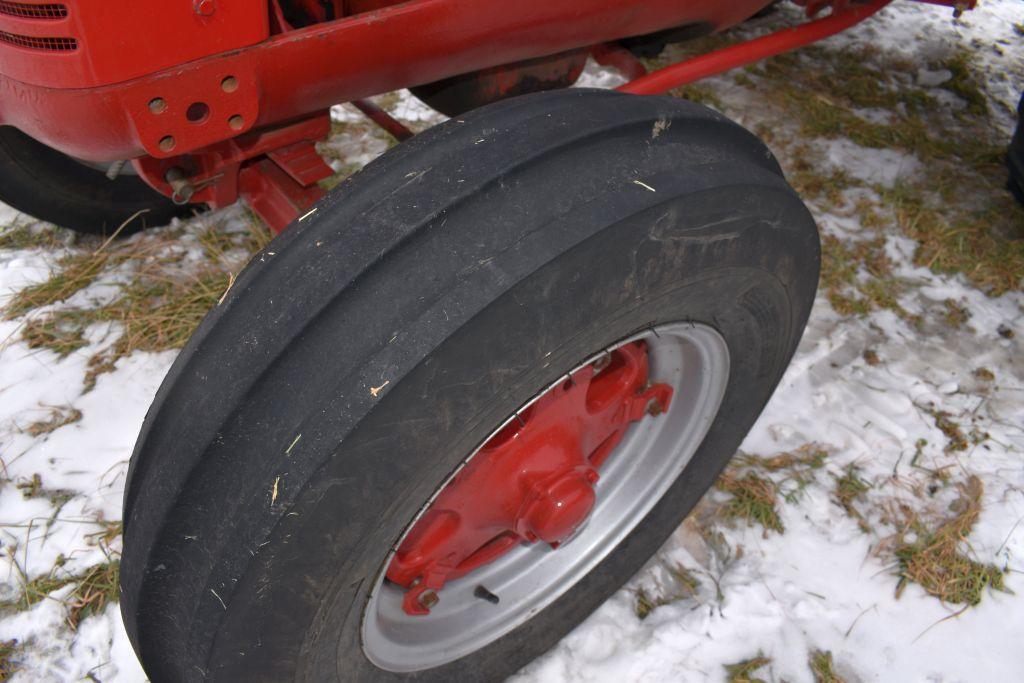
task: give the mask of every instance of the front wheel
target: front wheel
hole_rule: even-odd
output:
[[[149,226],[164,225],[177,216],[186,216],[197,207],[178,206],[145,184],[141,178],[130,172],[123,172],[111,180],[104,171],[72,158],[33,139],[11,126],[0,126],[0,201],[36,218],[85,234],[108,235],[121,228],[119,235],[125,236]]]
[[[764,146],[749,133],[706,108],[676,99],[580,90],[524,96],[484,108],[413,138],[341,185],[298,230],[287,231],[248,267],[178,358],[150,411],[132,459],[125,508],[122,609],[130,637],[152,680],[498,680],[550,648],[637,572],[711,486],[774,391],[803,331],[817,285],[819,250],[815,225]]]

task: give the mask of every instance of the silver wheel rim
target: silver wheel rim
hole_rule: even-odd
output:
[[[601,468],[601,480],[596,484],[597,501],[589,518],[571,539],[555,550],[543,543],[521,544],[493,562],[445,585],[429,615],[409,616],[402,609],[403,589],[384,580],[384,570],[390,561],[394,547],[383,564],[364,610],[361,631],[364,654],[378,667],[395,672],[413,672],[440,666],[475,652],[523,624],[570,589],[613,550],[640,523],[681,474],[703,440],[721,404],[729,374],[729,354],[725,340],[710,327],[686,322],[665,324],[635,335],[599,352],[572,370],[584,367],[602,355],[628,343],[644,339],[648,346],[651,381],[667,383],[675,390],[667,413],[635,422]],[[497,605],[474,596],[475,588],[482,585],[501,599]],[[549,390],[549,386],[516,412],[520,412]],[[431,498],[410,523],[409,528],[430,505]],[[492,437],[509,421],[492,432]]]

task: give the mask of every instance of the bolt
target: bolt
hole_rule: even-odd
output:
[[[149,110],[153,114],[160,114],[166,111],[167,107],[166,101],[162,97],[158,97],[151,100],[148,105]]]
[[[195,13],[201,16],[208,17],[212,16],[216,10],[216,5],[215,0],[194,0],[193,4]]]
[[[229,127],[233,130],[238,131],[242,129],[245,125],[244,118],[240,115],[234,115],[229,118],[228,123]]]
[[[428,609],[428,610],[439,602],[439,598],[436,592],[432,590],[426,590],[419,596],[418,601],[422,606]]]
[[[478,585],[474,591],[474,596],[487,601],[493,604],[499,604],[500,600],[499,596],[495,595],[482,585]]]
[[[183,205],[189,202],[195,191],[195,187],[182,169],[177,167],[171,167],[165,174],[164,180],[172,187],[172,200],[176,204]]]
[[[657,416],[663,412],[663,408],[660,402],[656,399],[651,399],[648,403],[646,407],[646,411],[649,415],[653,416]]]
[[[227,93],[233,92],[237,90],[239,85],[237,78],[233,76],[228,76],[223,79],[221,85],[223,91]]]
[[[107,178],[112,181],[116,179],[120,174],[127,162],[126,160],[119,160],[112,163],[105,172]]]
[[[611,363],[611,354],[607,353],[593,362],[593,366],[595,373],[600,372],[607,368]]]
[[[162,138],[159,142],[159,149],[164,152],[170,152],[175,148],[176,144],[175,138],[169,135]]]

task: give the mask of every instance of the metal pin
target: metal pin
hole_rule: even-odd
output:
[[[497,604],[501,601],[499,597],[491,592],[482,585],[477,585],[474,591],[474,597],[482,599],[493,604]]]

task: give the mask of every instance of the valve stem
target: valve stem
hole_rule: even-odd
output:
[[[474,591],[474,596],[487,601],[493,604],[497,604],[500,602],[500,598],[482,585],[477,585]]]

